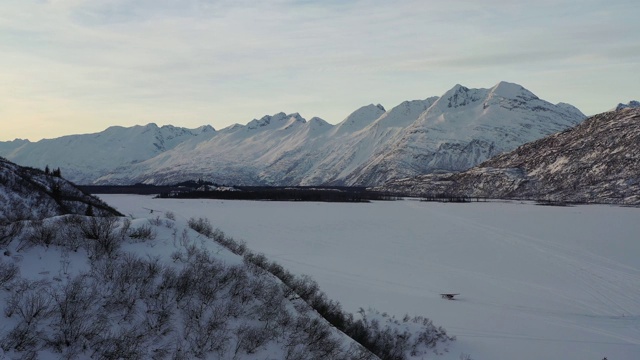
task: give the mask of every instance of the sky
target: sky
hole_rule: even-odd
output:
[[[219,129],[278,112],[299,113],[307,119],[317,116],[335,125],[361,106],[379,103],[389,109],[404,101],[441,95],[458,83],[471,88],[489,88],[501,81],[518,83],[546,101],[570,103],[589,115],[609,110],[619,103],[640,98],[640,3],[636,0],[537,0],[447,0],[323,0],[1,0],[0,5],[0,140],[55,138],[63,135],[98,132],[112,125],[130,126],[152,122],[192,128],[207,124]]]

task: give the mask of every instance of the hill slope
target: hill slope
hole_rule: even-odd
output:
[[[524,145],[511,152],[496,157],[468,171],[456,174],[435,174],[390,182],[381,188],[390,191],[408,192],[415,194],[431,194],[444,193],[465,196],[474,196],[498,198],[526,198],[575,202],[593,202],[627,204],[640,204],[640,108],[624,108],[619,110],[593,116],[574,128]]]
[[[73,184],[58,176],[48,174],[41,170],[22,167],[0,157],[0,225],[20,220],[33,219],[41,219],[53,216],[67,214],[85,214],[89,207],[95,215],[120,215],[117,211],[107,205],[98,198],[85,194]]]

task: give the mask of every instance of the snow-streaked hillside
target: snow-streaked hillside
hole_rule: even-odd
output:
[[[84,214],[89,210],[99,215],[117,215],[116,211],[97,198],[84,193],[73,184],[60,177],[38,169],[21,167],[0,157],[0,227],[24,220],[36,220],[63,214]],[[0,238],[3,237],[4,231],[0,230]]]
[[[126,195],[101,195],[124,213],[140,216],[148,212],[144,207],[173,212],[179,217],[206,216],[220,229],[296,273],[311,275],[331,298],[338,300],[348,312],[368,305],[401,319],[404,313],[426,315],[458,338],[442,356],[424,358],[459,360],[462,354],[470,354],[472,359],[511,359],[528,360],[551,359],[573,360],[596,359],[636,360],[640,351],[640,253],[638,209],[599,205],[556,207],[504,202],[448,204],[413,201],[378,202],[367,204],[303,203],[203,200],[168,200]],[[456,301],[442,300],[439,294],[445,292],[461,293]]]
[[[417,194],[445,194],[461,196],[500,198],[524,198],[564,202],[595,202],[640,205],[640,112],[640,108],[621,108],[623,109],[593,116],[574,128],[524,145],[511,152],[503,154],[465,172],[450,174],[435,174],[396,180],[378,188],[379,190]]]
[[[440,170],[464,170],[495,155],[536,139],[574,126],[584,119],[584,114],[568,104],[553,105],[539,98],[519,85],[502,82],[489,89],[471,89],[458,85],[440,97],[432,97],[422,100],[406,101],[387,111],[382,105],[367,105],[355,111],[339,124],[332,125],[317,117],[307,121],[298,114],[280,113],[253,120],[245,125],[235,125],[216,132],[210,127],[192,130],[169,127],[158,128],[142,127],[109,129],[99,134],[71,136],[34,143],[0,144],[0,155],[25,165],[40,166],[47,164],[63,168],[69,177],[79,183],[126,184],[138,182],[164,184],[199,178],[223,184],[268,185],[310,185],[329,184],[352,185],[377,185],[394,178],[418,175]]]

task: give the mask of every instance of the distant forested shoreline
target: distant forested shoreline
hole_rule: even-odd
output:
[[[211,183],[191,181],[173,185],[159,186],[143,184],[127,185],[89,185],[79,186],[83,190],[92,194],[124,194],[155,195],[159,198],[206,199],[241,200],[299,201],[342,202],[367,202],[377,200],[396,200],[401,198],[396,194],[368,190],[364,187],[320,186],[289,186],[285,187],[269,186],[223,186]]]

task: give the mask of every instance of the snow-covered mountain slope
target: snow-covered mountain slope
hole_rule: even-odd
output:
[[[116,211],[97,198],[84,193],[71,183],[60,177],[37,169],[21,167],[0,157],[0,226],[27,219],[36,220],[63,214],[86,214],[88,207],[95,215],[119,215]]]
[[[429,173],[439,170],[458,171],[467,169],[500,153],[513,149],[522,144],[571,127],[579,123],[585,117],[578,109],[566,104],[554,105],[542,100],[519,85],[503,82],[489,89],[469,89],[461,85],[457,85],[438,99],[410,125],[406,128],[389,144],[363,164],[347,178],[347,183],[379,184],[390,179]]]
[[[127,128],[118,126],[111,127],[99,133],[79,135],[71,135],[53,139],[46,139],[36,142],[17,140],[7,143],[0,143],[0,155],[20,165],[43,168],[47,165],[63,169],[66,177],[77,183],[90,183],[99,177],[119,167],[127,167],[134,163],[151,158],[183,142],[197,138],[201,140],[208,138],[216,132],[211,126],[203,126],[194,130],[169,126],[158,127],[154,122],[143,126],[135,126]]]
[[[593,116],[574,128],[524,145],[511,152],[496,157],[463,173],[451,174],[434,174],[394,181],[384,185],[380,189],[418,194],[446,194],[500,198],[525,198],[571,202],[594,202],[628,204],[640,204],[640,108],[623,108],[622,110],[609,112]]]
[[[307,121],[298,114],[281,113],[253,120],[246,125],[236,125],[217,131],[190,131],[174,128],[189,134],[188,139],[176,137],[170,146],[147,146],[151,140],[132,134],[100,143],[106,153],[98,168],[90,153],[92,139],[87,135],[24,144],[9,153],[0,145],[0,155],[33,166],[42,166],[47,163],[74,170],[65,172],[79,183],[132,183],[139,182],[163,184],[198,178],[224,184],[315,185],[323,184],[376,185],[394,178],[424,174],[440,170],[464,170],[502,152],[511,150],[522,144],[576,125],[585,118],[580,111],[568,104],[553,105],[539,98],[519,85],[502,82],[489,89],[471,89],[458,85],[440,97],[432,97],[422,100],[406,101],[387,111],[380,105],[367,105],[355,111],[339,124],[332,125],[317,117]],[[58,156],[64,163],[45,156],[47,147],[52,147],[54,155],[60,148],[77,150],[72,153],[81,158]],[[144,148],[132,155],[133,149],[124,145],[128,140]],[[107,149],[114,147],[117,155],[109,157]],[[129,156],[118,155],[118,150]]]

